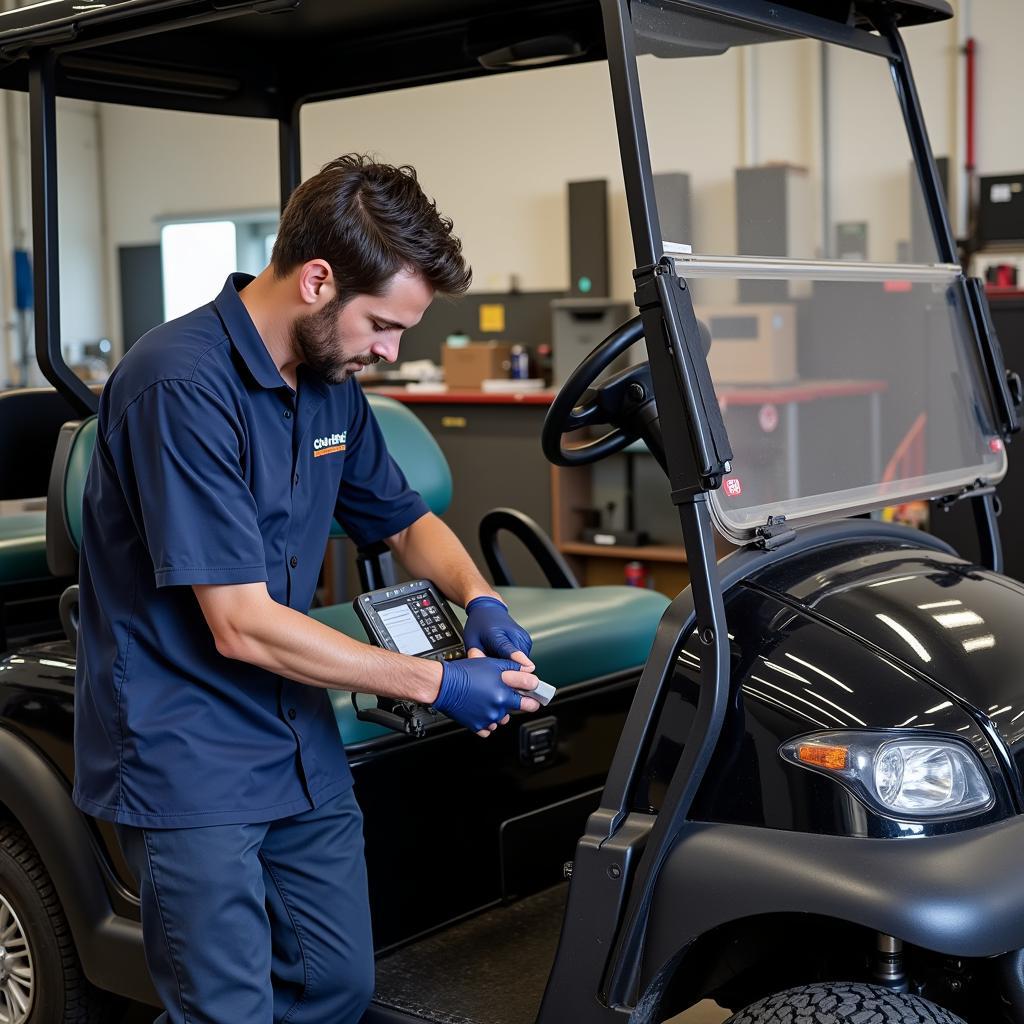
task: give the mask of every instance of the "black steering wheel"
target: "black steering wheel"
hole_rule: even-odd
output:
[[[620,451],[640,436],[642,422],[636,411],[645,407],[653,409],[653,391],[649,366],[647,362],[625,369],[595,388],[594,382],[611,363],[644,336],[643,324],[639,315],[624,323],[601,342],[577,367],[561,387],[545,418],[541,438],[543,451],[548,460],[557,465],[576,466],[592,463]],[[566,448],[562,440],[565,434],[598,424],[608,424],[612,428],[600,437]]]

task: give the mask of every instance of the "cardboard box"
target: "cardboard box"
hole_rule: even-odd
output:
[[[697,306],[694,313],[709,327],[712,341],[707,361],[715,384],[781,384],[793,382],[797,377],[796,352],[796,324],[795,307],[790,304],[765,304],[743,303],[733,306],[719,307]]]
[[[464,346],[455,347],[447,345],[442,345],[442,365],[447,386],[452,389],[479,389],[483,380],[491,378],[508,378],[510,369],[510,344],[499,342],[472,342]]]

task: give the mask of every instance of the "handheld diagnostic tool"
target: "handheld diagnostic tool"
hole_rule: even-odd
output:
[[[355,609],[368,635],[378,646],[403,654],[441,661],[466,657],[460,625],[451,608],[430,581],[421,579],[376,590],[359,596],[355,602]]]
[[[352,604],[371,642],[387,650],[438,661],[466,658],[466,653],[461,626],[451,607],[431,581],[421,579],[378,589],[358,596]],[[438,718],[437,712],[411,701],[378,698],[378,708],[361,708],[354,693],[352,698],[358,717],[421,737],[429,725]],[[542,681],[534,691],[515,691],[547,705],[555,694],[555,687]]]

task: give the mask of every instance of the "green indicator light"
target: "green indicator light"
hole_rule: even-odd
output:
[[[592,282],[590,278],[586,276],[581,276],[578,281],[578,288],[581,293],[589,293],[592,288]]]

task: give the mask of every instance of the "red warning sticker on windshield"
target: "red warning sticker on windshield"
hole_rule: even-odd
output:
[[[742,493],[742,486],[738,477],[731,477],[724,480],[724,489],[727,496],[732,497],[739,497]]]

